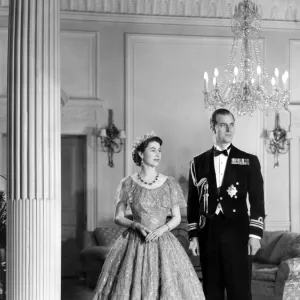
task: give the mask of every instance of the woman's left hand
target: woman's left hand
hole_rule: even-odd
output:
[[[146,236],[146,237],[145,241],[148,242],[154,241],[156,240],[167,231],[168,231],[168,229],[166,225],[163,225],[158,228],[154,230]]]

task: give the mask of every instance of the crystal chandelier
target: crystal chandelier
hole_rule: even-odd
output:
[[[238,4],[235,8],[231,23],[231,26],[234,37],[230,54],[229,60],[225,68],[223,77],[219,79],[219,73],[217,68],[214,69],[213,85],[210,92],[208,88],[209,77],[207,72],[204,73],[204,97],[205,107],[209,109],[215,109],[223,107],[236,111],[237,115],[244,115],[248,114],[252,116],[254,112],[258,109],[268,112],[270,110],[277,110],[283,107],[287,109],[289,104],[288,75],[286,70],[282,75],[282,86],[279,80],[279,70],[275,68],[274,77],[270,78],[265,68],[263,60],[260,53],[259,34],[261,27],[261,18],[258,12],[258,6],[249,0],[244,0]]]

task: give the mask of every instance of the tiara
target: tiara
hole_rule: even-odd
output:
[[[133,142],[132,151],[132,155],[140,145],[147,140],[154,137],[157,137],[156,133],[152,131],[151,133],[147,133],[144,135],[140,137],[136,138],[137,139]]]

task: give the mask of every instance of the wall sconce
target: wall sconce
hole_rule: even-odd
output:
[[[98,127],[96,127],[96,137],[101,139],[101,144],[103,151],[108,153],[108,164],[110,167],[114,167],[113,158],[113,154],[118,153],[120,153],[124,144],[124,140],[126,139],[126,134],[124,130],[119,130],[113,123],[112,111],[111,109],[107,110],[109,111],[108,126],[105,128],[98,129]]]
[[[278,168],[279,166],[279,162],[278,155],[280,154],[284,154],[288,152],[290,148],[290,143],[291,137],[289,132],[280,127],[280,117],[278,112],[276,112],[275,117],[275,126],[274,130],[266,132],[266,137],[269,141],[269,143],[267,146],[267,150],[268,152],[273,154],[274,156],[274,168]]]

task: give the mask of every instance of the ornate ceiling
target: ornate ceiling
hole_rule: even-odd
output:
[[[61,11],[65,13],[72,12],[91,13],[99,15],[107,15],[118,14],[122,16],[136,16],[140,17],[145,16],[152,17],[150,16],[169,17],[195,19],[201,18],[228,19],[231,17],[234,6],[242,0],[61,0]],[[260,14],[263,20],[271,20],[293,22],[300,22],[300,0],[252,0],[258,5]],[[9,0],[0,0],[0,8],[7,10],[9,2]]]
[[[197,17],[208,18],[230,18],[234,6],[242,0],[61,0],[61,10],[64,11],[90,12],[112,14],[122,14],[156,16],[183,17],[189,17],[193,18]],[[258,5],[260,14],[264,20],[300,21],[300,0],[253,0]]]

